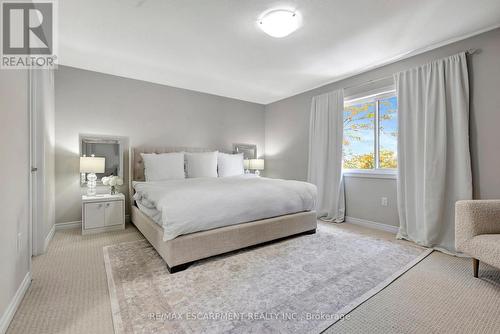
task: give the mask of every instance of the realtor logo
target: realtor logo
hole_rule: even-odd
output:
[[[53,0],[48,0],[44,1],[2,1],[1,6],[1,10],[2,25],[1,23],[2,51],[1,68],[6,69],[47,68],[52,68],[56,67],[56,61],[55,48],[56,44],[55,25],[55,4]]]

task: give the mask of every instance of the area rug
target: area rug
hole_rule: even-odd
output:
[[[145,240],[123,243],[105,247],[104,255],[112,309],[115,334],[134,333],[319,333],[338,320],[348,320],[350,311],[385,287],[431,252],[413,244],[384,239],[339,229],[333,229],[321,223],[316,234],[301,236],[200,261],[180,273],[169,274],[164,262],[149,243]]]

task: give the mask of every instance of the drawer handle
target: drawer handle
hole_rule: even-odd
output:
[[[106,207],[109,207],[110,205],[110,203],[106,203]]]

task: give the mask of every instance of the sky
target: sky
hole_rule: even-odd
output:
[[[355,132],[350,131],[358,137],[362,137],[360,141],[354,139],[350,140],[350,145],[345,148],[346,153],[350,152],[355,155],[367,154],[368,153],[373,154],[374,144],[374,136],[373,129],[362,129]],[[391,113],[392,116],[390,120],[381,120],[380,125],[383,130],[380,135],[380,149],[387,149],[396,152],[397,148],[397,138],[389,133],[397,132],[397,113]],[[389,110],[393,110],[397,109],[397,97],[391,97],[380,101],[380,118],[382,119],[384,115],[387,115]],[[360,113],[360,118],[368,113],[375,113],[375,104],[371,103],[367,111]],[[354,122],[351,124],[358,124],[370,122],[369,118],[361,121]],[[344,117],[348,116],[350,112],[344,112]],[[346,136],[349,132],[345,132],[345,136]]]
[[[390,120],[382,120],[379,125],[384,129],[380,135],[380,149],[386,149],[393,150],[395,153],[397,150],[397,137],[390,134],[397,133],[397,113],[391,113],[392,116]],[[384,103],[380,103],[380,115],[381,119],[385,114],[386,115],[388,110],[397,110],[397,97],[392,97],[381,101],[388,101],[388,104]]]

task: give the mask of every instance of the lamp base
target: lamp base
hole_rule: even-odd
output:
[[[96,195],[96,183],[97,177],[95,173],[88,173],[87,178],[87,195],[90,196]]]
[[[255,170],[254,174],[255,172],[255,175],[260,176],[260,171],[259,170]]]

